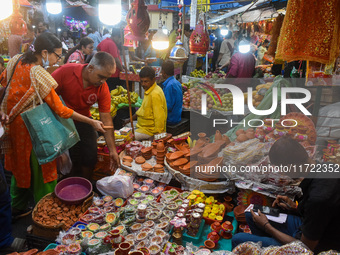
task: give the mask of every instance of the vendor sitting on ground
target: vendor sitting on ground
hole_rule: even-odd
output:
[[[330,174],[323,172],[318,175],[309,171],[314,165],[317,170],[319,163],[311,159],[301,144],[291,138],[283,137],[274,143],[269,153],[270,162],[276,166],[296,166],[296,169],[302,169],[301,173],[306,173],[307,177],[301,182],[300,187],[302,188],[303,196],[298,205],[286,196],[278,196],[273,203],[273,207],[278,206],[288,211],[289,214],[285,223],[281,224],[271,221],[263,214],[258,211],[258,216],[253,211],[245,213],[247,222],[250,227],[252,234],[240,233],[236,234],[232,239],[233,247],[241,243],[249,241],[256,242],[261,241],[264,248],[271,245],[280,246],[295,241],[299,239],[316,254],[322,251],[326,251],[331,249],[340,251],[340,220],[339,216],[340,206],[340,180],[335,172]],[[322,169],[326,168],[330,171],[332,165],[323,163],[321,164]]]
[[[167,125],[175,125],[181,122],[181,118],[183,101],[182,87],[180,82],[175,79],[174,74],[174,63],[170,60],[163,62],[162,67],[162,77],[164,78],[163,87],[163,91],[166,99],[167,109],[168,110]]]
[[[137,118],[137,128],[135,132],[135,140],[149,140],[156,134],[161,133],[166,131],[167,109],[166,100],[163,92],[161,88],[156,84],[155,71],[152,67],[147,66],[142,68],[139,74],[140,78],[140,83],[144,90],[144,97],[143,102],[141,106],[133,117],[135,121]],[[128,123],[130,119],[126,119],[124,123]]]

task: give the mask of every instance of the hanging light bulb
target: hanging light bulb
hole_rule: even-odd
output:
[[[226,36],[227,35],[229,31],[227,27],[225,25],[221,27],[223,28],[220,29],[220,32],[222,36]]]
[[[158,29],[156,33],[153,37],[152,42],[152,47],[157,50],[164,50],[168,48],[169,46],[169,39],[167,35],[163,33],[163,31],[162,29]]]
[[[57,14],[61,13],[62,9],[62,6],[60,0],[46,0],[46,7],[47,11],[51,14]]]
[[[122,7],[121,6],[121,0],[99,0],[98,7],[99,20],[103,23],[107,25],[114,25],[120,22],[121,20]]]
[[[244,53],[248,53],[250,50],[250,44],[246,39],[245,41],[244,39],[240,41],[239,46],[239,52]]]
[[[13,4],[12,0],[5,0],[2,4],[1,6],[2,10],[0,12],[0,20],[6,19],[7,18],[12,15],[13,11]]]
[[[158,29],[156,33],[153,37],[152,42],[152,47],[157,50],[164,50],[168,48],[169,46],[169,39],[167,35],[163,32],[162,25],[161,16],[160,19],[158,23],[159,28]]]

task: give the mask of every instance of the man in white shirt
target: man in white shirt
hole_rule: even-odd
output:
[[[232,38],[232,34],[230,30],[228,34],[226,37],[223,41],[221,45],[219,55],[217,61],[217,68],[218,68],[226,72],[230,62],[233,51],[234,40]]]

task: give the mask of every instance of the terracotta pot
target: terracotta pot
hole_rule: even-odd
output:
[[[233,226],[230,221],[227,221],[223,223],[222,226],[222,231],[223,231],[221,235],[222,237],[226,239],[230,239],[232,237],[232,233],[231,233],[233,229]]]
[[[123,255],[127,255],[131,249],[131,247],[130,243],[126,242],[122,242],[124,243],[120,243],[119,246],[119,250],[121,250],[121,254]]]
[[[161,152],[165,151],[165,147],[163,141],[159,141],[157,144],[157,151],[163,151]]]
[[[131,35],[128,39],[144,41],[145,39],[145,35],[149,28],[150,24],[150,18],[147,10],[147,6],[145,5],[144,0],[135,0],[135,1],[131,3],[131,7],[126,16],[127,25],[128,25],[131,31]]]
[[[208,239],[212,241],[216,244],[217,244],[220,238],[220,237],[216,231],[212,231],[214,232],[209,233],[207,237]]]
[[[196,26],[195,30],[192,33],[190,37],[189,43],[190,51],[191,54],[206,54],[207,51],[209,46],[209,36],[203,24],[203,20],[200,20]]]
[[[119,235],[120,231],[117,229],[113,229],[115,230],[111,230],[110,233],[113,239],[118,238],[120,234]]]
[[[222,228],[220,223],[218,222],[213,222],[215,223],[211,224],[211,230],[213,231],[217,231],[215,232],[219,233],[221,229]]]
[[[225,196],[224,199],[225,202],[230,203],[232,201],[232,197],[230,196]]]
[[[206,240],[204,243],[204,244],[206,248],[212,250],[210,249],[214,249],[216,245],[215,244],[214,242],[210,240]]]

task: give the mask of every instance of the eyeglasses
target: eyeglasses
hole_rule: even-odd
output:
[[[59,60],[63,57],[55,52],[52,52],[58,57],[58,61]]]

